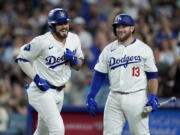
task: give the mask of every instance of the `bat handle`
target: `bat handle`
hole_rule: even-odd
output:
[[[163,106],[171,102],[175,102],[176,101],[176,97],[172,97],[168,100],[160,103],[158,103],[158,108]],[[152,111],[152,106],[145,106],[143,111],[144,113],[148,113]]]
[[[171,99],[171,102],[176,102],[176,97],[171,97],[170,101]]]
[[[144,113],[148,113],[152,111],[152,106],[145,106],[143,112]]]
[[[153,111],[152,106],[145,106],[143,110],[143,113],[148,113],[152,111],[152,109]],[[158,104],[158,108],[162,106],[159,102]],[[166,104],[167,104],[167,103],[166,102]]]

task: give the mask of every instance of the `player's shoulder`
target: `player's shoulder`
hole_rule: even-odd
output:
[[[149,45],[138,39],[136,39],[136,45],[142,49],[147,50],[151,50],[151,47]]]
[[[114,40],[116,41],[113,41],[106,45],[104,49],[103,50],[108,52],[112,51],[112,49],[116,47],[118,44],[118,40]]]
[[[79,36],[77,34],[70,32],[68,32],[68,35],[66,39],[66,44],[69,44],[67,45],[72,47],[73,45],[75,48],[81,46],[81,42]]]
[[[45,34],[39,35],[33,38],[32,41],[36,41],[36,40],[40,42],[41,41],[42,42],[47,40],[44,40],[50,38],[51,34],[51,32],[46,32]]]
[[[79,39],[79,37],[76,33],[70,32],[68,34],[68,38],[75,39]]]

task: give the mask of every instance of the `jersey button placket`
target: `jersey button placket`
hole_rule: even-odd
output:
[[[124,78],[123,80],[124,76],[124,73],[123,75],[124,71],[124,66],[120,66],[120,74],[119,79],[120,83],[119,81],[120,85],[121,91],[124,91],[122,86],[124,85]],[[122,55],[121,59],[122,60],[123,56],[124,58],[125,52],[125,47],[123,46],[121,46],[122,52],[122,53],[121,57]],[[122,64],[124,63],[121,61],[121,65]]]

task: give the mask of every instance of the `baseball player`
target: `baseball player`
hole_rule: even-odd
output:
[[[65,130],[62,118],[60,115],[60,112],[63,104],[64,92],[63,90],[71,75],[71,68],[78,70],[82,65],[84,57],[81,48],[80,40],[77,35],[73,34],[74,33],[69,32],[69,20],[67,12],[63,9],[57,8],[50,11],[48,15],[48,23],[50,31],[44,34],[34,38],[30,43],[28,43],[21,47],[21,51],[16,60],[16,61],[25,74],[33,80],[30,86],[27,90],[29,103],[35,108],[38,113],[38,123],[37,128],[34,135],[64,135]]]
[[[157,74],[157,68],[155,64],[153,53],[150,47],[144,43],[133,36],[135,28],[133,19],[129,15],[125,14],[118,14],[115,18],[113,26],[114,33],[118,39],[106,46],[100,55],[97,64],[96,63],[93,79],[91,83],[91,87],[86,100],[87,106],[91,115],[95,116],[95,112],[97,108],[96,100],[94,99],[100,88],[104,79],[106,74],[108,74],[110,83],[110,92],[105,106],[104,115],[104,128],[103,135],[120,135],[126,120],[128,121],[130,129],[131,135],[150,135],[148,124],[148,115],[143,115],[143,110],[144,106],[152,106],[154,112],[157,110],[158,99],[157,94],[158,85]],[[150,96],[150,98],[148,102],[146,91],[147,83]]]

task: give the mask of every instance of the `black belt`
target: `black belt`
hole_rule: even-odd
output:
[[[64,87],[65,89],[65,85],[57,87],[57,86],[50,85],[50,88],[55,89],[58,91],[61,91]]]
[[[112,91],[114,92],[122,94],[129,94],[137,92],[144,90],[146,89],[140,89],[140,90],[128,92],[116,91]]]

